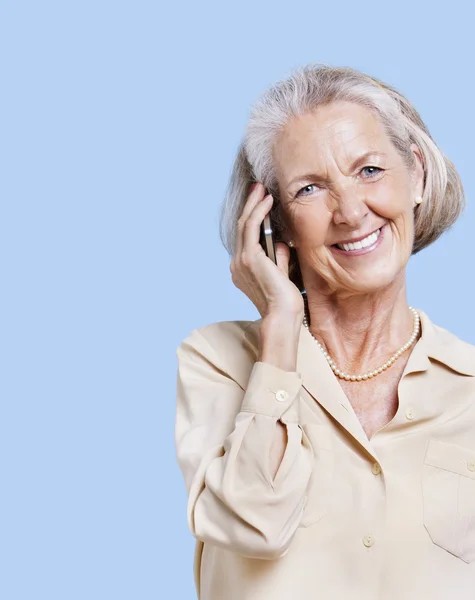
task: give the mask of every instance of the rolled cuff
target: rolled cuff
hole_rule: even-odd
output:
[[[299,422],[298,401],[299,394],[302,384],[302,376],[300,372],[294,371],[286,371],[269,363],[256,361],[251,372],[246,392],[244,396],[241,411],[254,413],[280,419],[284,422]]]

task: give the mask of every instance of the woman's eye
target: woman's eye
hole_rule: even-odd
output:
[[[383,171],[381,168],[373,166],[366,166],[368,167],[364,167],[361,172],[362,172],[366,171],[368,175],[369,178],[373,177]]]
[[[302,193],[306,190],[308,190],[308,188],[315,188],[319,187],[313,184],[309,184],[301,189],[297,194],[297,196],[304,195],[308,195],[308,193]]]

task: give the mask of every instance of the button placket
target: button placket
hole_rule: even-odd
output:
[[[365,547],[369,548],[373,546],[375,542],[374,536],[370,534],[362,536],[362,542]],[[371,466],[371,470],[373,474],[373,475],[378,476],[380,475],[382,471],[382,467],[381,466],[378,462],[374,462]]]

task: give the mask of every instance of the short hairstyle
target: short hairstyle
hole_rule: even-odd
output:
[[[414,142],[419,148],[423,158],[424,178],[423,202],[415,210],[413,255],[432,243],[457,220],[465,205],[464,191],[460,177],[453,164],[437,146],[418,112],[407,98],[387,83],[350,67],[333,67],[320,63],[312,63],[294,69],[290,76],[269,88],[255,103],[251,109],[244,135],[238,149],[220,212],[220,239],[230,255],[234,253],[237,223],[254,181],[261,181],[274,197],[272,212],[276,240],[280,240],[286,228],[282,215],[272,155],[273,146],[277,136],[292,117],[304,114],[334,101],[345,100],[364,106],[376,112],[392,142],[402,157],[408,169],[414,167],[414,158],[409,146]],[[291,248],[289,274],[294,283],[301,286],[301,276],[295,249]]]

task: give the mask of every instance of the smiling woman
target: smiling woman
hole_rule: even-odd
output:
[[[454,166],[436,145],[416,109],[394,88],[353,69],[309,64],[270,88],[254,105],[235,163],[222,209],[221,237],[231,256],[231,280],[253,302],[262,317],[257,320],[216,322],[192,331],[178,348],[176,439],[177,457],[188,489],[188,524],[197,541],[195,560],[196,585],[200,600],[308,600],[316,598],[416,598],[472,600],[475,574],[475,348],[431,322],[426,313],[407,304],[406,265],[411,256],[432,243],[457,220],[464,203],[462,184]],[[267,213],[271,214],[278,264],[269,259],[259,242],[259,229]]]

